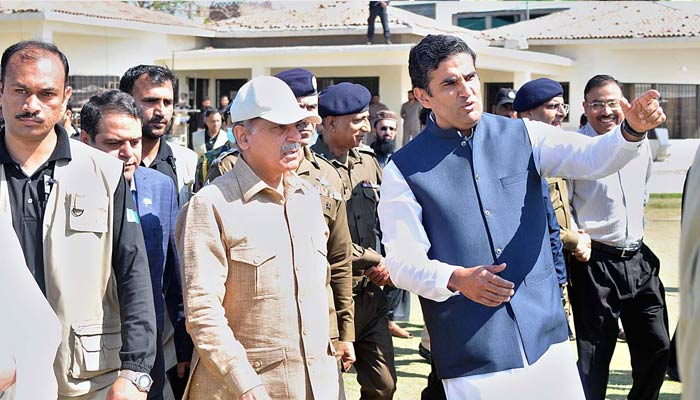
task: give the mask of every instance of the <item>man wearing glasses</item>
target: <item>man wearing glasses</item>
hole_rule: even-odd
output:
[[[572,206],[576,223],[588,233],[592,240],[592,249],[589,262],[574,260],[570,270],[570,292],[574,313],[581,378],[587,399],[604,399],[607,388],[609,365],[616,343],[619,317],[625,330],[630,351],[633,374],[633,384],[628,397],[632,399],[645,398],[657,398],[664,379],[669,352],[669,341],[666,306],[663,285],[659,278],[659,260],[643,242],[644,207],[648,199],[647,183],[651,175],[652,159],[649,143],[645,141],[641,152],[618,172],[598,180],[572,180],[570,189],[573,195]],[[619,82],[609,75],[597,75],[590,79],[585,87],[583,105],[588,122],[579,132],[593,138],[613,130],[624,118],[621,104],[622,94]]]

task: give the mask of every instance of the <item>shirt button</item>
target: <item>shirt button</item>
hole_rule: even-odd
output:
[[[484,213],[485,216],[490,216],[491,214],[490,210],[485,210]]]
[[[30,205],[31,204],[33,203],[33,199],[32,198],[28,198],[27,201]]]
[[[475,180],[477,180],[478,181],[480,177],[479,176],[477,173],[475,176]]]
[[[500,256],[502,253],[502,249],[498,248],[495,251],[496,256]]]
[[[460,144],[461,147],[465,147],[467,146],[467,142],[466,141],[462,141]]]
[[[259,361],[255,361],[253,362],[253,366],[255,369],[259,369],[262,365],[263,364]]]

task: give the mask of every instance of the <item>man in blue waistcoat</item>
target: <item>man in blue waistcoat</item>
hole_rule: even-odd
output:
[[[543,175],[592,179],[614,173],[637,155],[648,130],[666,121],[655,90],[648,91],[631,103],[623,102],[626,121],[612,132],[593,138],[564,133],[557,127],[536,122],[501,118],[483,113],[479,79],[475,67],[475,54],[460,38],[442,35],[428,35],[409,52],[409,71],[417,100],[432,111],[424,131],[396,154],[385,168],[379,212],[389,272],[395,285],[419,295],[426,324],[431,337],[432,357],[448,399],[503,399],[516,393],[519,399],[584,399],[571,347],[567,344],[567,326],[554,270],[541,185]]]

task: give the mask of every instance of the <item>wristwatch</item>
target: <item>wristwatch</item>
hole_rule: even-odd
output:
[[[145,373],[128,370],[122,370],[119,372],[119,376],[132,382],[140,392],[144,392],[147,393],[153,384],[153,380],[149,374]]]

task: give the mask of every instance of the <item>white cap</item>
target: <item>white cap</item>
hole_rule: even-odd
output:
[[[231,120],[235,122],[248,120],[256,118],[261,118],[277,124],[291,124],[303,120],[307,120],[314,123],[320,123],[321,119],[317,114],[300,107],[291,89],[284,81],[272,76],[260,76],[254,78],[242,86],[230,106],[231,114]]]

